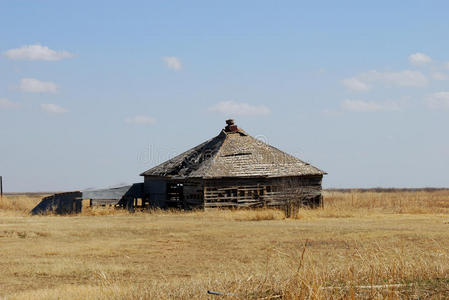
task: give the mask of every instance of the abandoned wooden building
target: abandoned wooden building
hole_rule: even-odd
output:
[[[144,183],[137,183],[130,185],[112,188],[59,193],[46,197],[30,212],[34,214],[42,214],[51,212],[59,214],[81,213],[83,199],[89,200],[90,206],[111,206],[130,209],[155,207],[168,208],[193,209],[255,207],[287,207],[307,206],[316,207],[322,204],[322,178],[326,173],[317,168],[255,138],[236,126],[233,120],[226,120],[227,126],[215,137],[149,170],[141,174],[144,178]]]
[[[281,207],[289,204],[298,205],[319,206],[322,201],[322,179],[325,172],[251,136],[235,125],[233,120],[226,120],[227,126],[215,137],[141,174],[144,178],[144,197],[151,205],[164,208],[173,207],[188,209],[197,208],[234,207]]]

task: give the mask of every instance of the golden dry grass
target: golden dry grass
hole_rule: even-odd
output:
[[[0,200],[0,216],[5,215],[27,215],[29,211],[33,208],[39,203],[42,198],[46,196],[45,194],[12,194],[8,195],[4,195]]]
[[[9,201],[0,203],[0,298],[17,299],[210,299],[223,297],[207,295],[207,290],[225,291],[234,295],[228,298],[255,299],[398,299],[423,298],[446,299],[449,295],[449,192],[396,193],[354,193],[326,192],[324,209],[298,211],[294,218],[286,219],[282,211],[274,210],[183,212],[161,211],[134,213],[105,209],[86,210],[79,216],[29,216],[24,212],[26,205],[22,203],[19,210]]]

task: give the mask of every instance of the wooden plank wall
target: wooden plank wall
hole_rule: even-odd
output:
[[[204,202],[203,185],[199,183],[185,183],[183,188],[184,198],[185,204],[187,208],[191,209],[200,208],[204,208]]]
[[[155,179],[145,175],[144,182],[144,188],[145,198],[149,199],[151,207],[166,208],[168,204],[166,203],[167,197],[167,179]]]
[[[167,207],[186,209],[195,209],[204,207],[203,186],[202,182],[192,182],[188,181],[186,182],[182,182],[176,180],[172,181],[167,181],[167,197],[166,201]]]
[[[38,214],[42,214],[49,213],[53,212],[57,214],[65,214],[80,213],[82,208],[81,192],[76,191],[74,192],[59,193],[43,198],[42,200],[36,207],[32,209],[30,213],[34,215]]]
[[[321,186],[322,176],[311,176],[307,177],[294,177],[276,178],[232,179],[207,180],[204,185],[204,203],[205,208],[227,207],[253,207],[274,206],[279,207],[291,203],[298,205],[308,205],[315,206],[320,204],[321,196]]]
[[[90,206],[114,206],[118,204],[120,200],[114,199],[90,199]]]
[[[304,205],[317,206],[321,204],[322,176],[304,176],[300,177],[268,178],[228,178],[199,180],[164,180],[145,180],[149,194],[148,193],[150,203],[154,206],[164,208],[192,209],[236,207],[281,207],[292,204],[296,206]],[[152,189],[149,185],[149,183],[160,181],[166,188],[160,190]]]

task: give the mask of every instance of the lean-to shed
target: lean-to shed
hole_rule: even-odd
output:
[[[232,207],[256,207],[271,206],[280,207],[291,204],[296,205],[320,206],[322,199],[322,179],[325,172],[299,159],[261,141],[249,135],[235,125],[233,120],[226,120],[227,126],[215,137],[141,174],[144,178],[144,192],[146,200],[155,206],[162,207],[197,208]]]

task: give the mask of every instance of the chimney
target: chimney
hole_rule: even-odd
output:
[[[233,119],[230,119],[226,120],[227,127],[226,125],[225,130],[227,132],[238,132],[238,128],[235,124]]]

